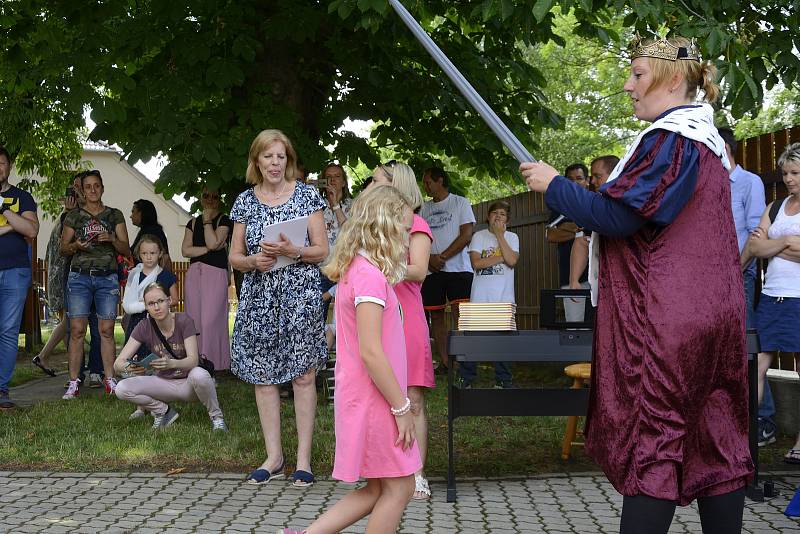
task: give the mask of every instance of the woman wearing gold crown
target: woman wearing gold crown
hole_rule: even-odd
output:
[[[714,126],[712,106],[694,102],[700,89],[707,103],[716,100],[720,91],[714,80],[716,68],[701,60],[693,43],[679,37],[635,44],[630,76],[623,88],[632,99],[635,116],[652,124],[641,133],[597,193],[576,186],[546,163],[524,163],[519,167],[531,190],[544,193],[547,205],[593,232],[590,271],[593,301],[597,306],[589,412],[585,428],[587,453],[599,463],[617,490],[624,495],[621,532],[667,533],[676,507],[698,499],[703,532],[741,532],[745,485],[754,470],[748,446],[748,396],[743,291],[736,237],[731,210],[727,159],[723,142]]]

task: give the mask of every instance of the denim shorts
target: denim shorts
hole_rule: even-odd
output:
[[[67,283],[67,308],[69,318],[88,318],[94,301],[98,320],[115,320],[117,315],[117,308],[120,297],[120,289],[116,272],[106,276],[93,276],[69,271]]]

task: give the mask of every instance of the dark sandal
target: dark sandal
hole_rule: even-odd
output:
[[[248,475],[246,482],[250,484],[259,485],[267,483],[272,480],[281,479],[285,478],[284,472],[285,464],[285,458],[279,467],[273,471],[261,468],[255,470]]]
[[[800,449],[789,449],[789,450],[783,459],[784,462],[790,464],[800,464]]]
[[[292,476],[293,486],[298,487],[308,487],[314,484],[315,478],[313,474],[309,472],[302,470],[297,470]]]
[[[43,372],[51,377],[55,377],[56,373],[53,369],[45,367],[42,363],[38,355],[31,360],[32,364],[41,369]]]

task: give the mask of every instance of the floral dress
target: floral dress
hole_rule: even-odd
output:
[[[303,375],[311,369],[323,367],[328,357],[324,329],[319,266],[302,262],[262,273],[255,270],[245,273],[234,326],[231,350],[231,372],[246,382],[261,385],[286,383]],[[245,238],[247,254],[258,253],[263,226],[302,217],[324,209],[325,204],[315,188],[296,181],[294,192],[286,203],[271,207],[259,201],[252,188],[240,194],[232,207],[231,220],[246,225]],[[306,236],[306,247],[310,242]]]

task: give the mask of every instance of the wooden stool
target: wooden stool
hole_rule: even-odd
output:
[[[574,379],[572,389],[579,389],[583,387],[591,375],[591,363],[580,363],[567,366],[564,371],[567,376]],[[577,427],[577,416],[568,416],[567,423],[562,448],[561,456],[563,460],[568,460],[571,453],[571,447],[574,445],[583,445],[583,442],[575,442]]]

